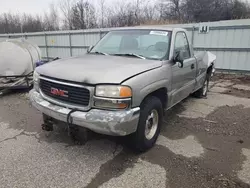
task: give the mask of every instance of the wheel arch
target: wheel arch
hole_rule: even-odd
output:
[[[210,77],[211,75],[213,70],[214,64],[215,63],[211,63],[208,67],[206,72]]]
[[[146,95],[143,99],[141,103],[142,104],[148,97],[152,97],[152,96],[156,97],[161,101],[163,109],[166,109],[168,104],[168,89],[166,87],[162,87]]]

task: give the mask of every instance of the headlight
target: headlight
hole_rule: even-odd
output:
[[[131,88],[127,86],[107,85],[100,85],[96,87],[94,101],[94,106],[98,108],[109,109],[125,109],[129,107],[130,107],[131,103],[132,92]]]
[[[130,87],[126,86],[107,85],[101,85],[96,87],[95,95],[99,97],[117,98],[127,98],[132,97],[132,91]]]
[[[34,70],[33,77],[33,81],[37,83],[39,82],[39,74],[35,71]]]
[[[125,109],[129,107],[130,107],[131,101],[131,99],[130,98],[126,99],[114,99],[106,98],[94,97],[94,106],[98,108],[105,109],[111,109],[116,110],[121,109]]]

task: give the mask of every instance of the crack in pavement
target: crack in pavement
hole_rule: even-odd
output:
[[[13,137],[9,138],[7,138],[3,140],[0,141],[0,144],[7,141],[12,140],[17,140],[18,137],[23,135],[26,136],[31,137],[35,137],[38,141],[38,143],[41,143],[40,139],[36,136],[40,133],[35,134],[37,135],[32,134],[28,134],[27,132],[23,130],[23,131]]]
[[[40,145],[32,135],[28,137],[25,133],[22,137],[21,134],[17,137],[18,141],[6,142],[2,143],[5,144],[0,149],[0,169],[4,169],[4,174],[0,174],[0,182],[3,187],[58,187],[84,187],[88,185],[96,175],[98,173],[101,166],[114,158],[114,143],[107,140],[94,140],[81,147],[78,146],[65,148],[65,144],[59,143],[52,143],[44,142]],[[116,153],[118,156],[122,148],[116,148]]]

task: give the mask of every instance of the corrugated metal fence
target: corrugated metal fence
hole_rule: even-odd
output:
[[[193,24],[170,25],[166,25],[166,27],[181,27],[187,29],[189,37],[192,42],[196,52],[205,50],[213,52],[217,57],[216,67],[219,69],[245,71],[250,71],[250,19],[246,19],[244,20],[237,20],[214,22],[199,23]],[[15,38],[24,37],[35,43],[41,48],[43,57],[47,58],[75,56],[86,53],[87,48],[92,45],[94,45],[111,29],[94,29],[92,30],[64,31],[50,32],[45,32],[18,34],[8,34],[0,35],[0,41],[10,38]]]

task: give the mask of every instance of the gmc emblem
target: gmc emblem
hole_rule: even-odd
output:
[[[51,88],[51,94],[59,96],[68,97],[68,91],[63,90],[55,88]]]

